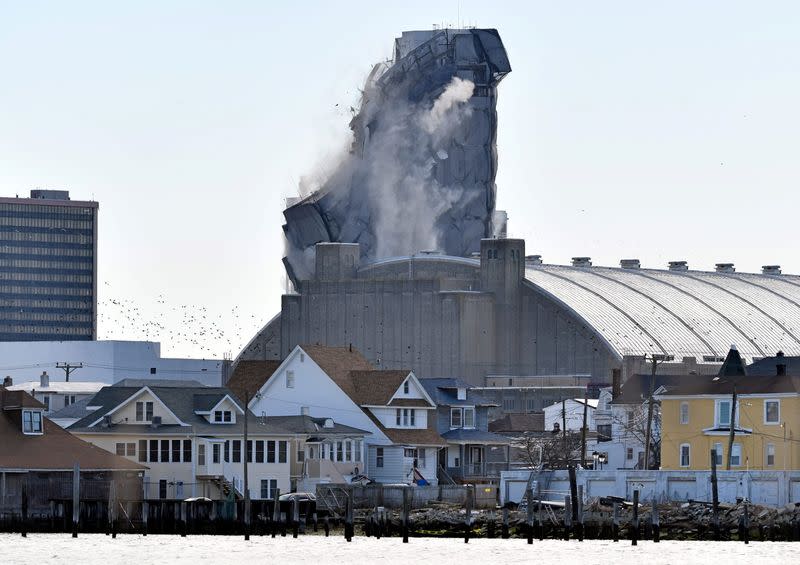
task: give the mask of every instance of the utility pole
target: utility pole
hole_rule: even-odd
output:
[[[83,368],[83,363],[76,363],[72,364],[72,363],[65,362],[63,363],[57,363],[55,368],[64,369],[66,377],[66,382],[69,382],[70,374],[76,369]]]
[[[652,363],[651,377],[650,378],[648,400],[648,412],[646,430],[645,453],[644,464],[646,469],[650,469],[650,459],[652,428],[652,424],[654,405],[654,401],[653,397],[654,393],[657,364],[665,360],[665,355],[651,354],[650,359]]]
[[[732,454],[732,448],[734,443],[735,429],[736,413],[737,393],[735,380],[732,383],[732,397],[730,417],[730,426],[726,466],[726,470],[731,470]]]
[[[569,463],[569,457],[567,453],[567,448],[566,425],[566,417],[565,400],[562,396],[562,434],[563,454],[565,461],[565,465]]]
[[[588,385],[587,385],[584,396],[583,413],[583,423],[581,433],[581,466],[586,469],[586,451],[587,429],[588,396]]]

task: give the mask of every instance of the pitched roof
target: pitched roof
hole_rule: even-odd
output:
[[[49,393],[91,394],[95,393],[106,384],[97,382],[77,381],[63,382],[65,381],[50,381],[47,386],[41,386],[41,380],[18,383],[7,388],[12,391],[21,390],[28,392],[35,391],[41,393]]]
[[[60,419],[79,419],[84,417],[94,411],[88,411],[86,407],[91,406],[90,402],[93,398],[89,397],[71,404],[55,412],[51,412],[49,418],[53,420]]]
[[[472,406],[497,406],[497,403],[489,401],[467,383],[459,379],[453,378],[423,378],[420,382],[437,405],[454,406],[459,406],[463,405]],[[460,388],[466,389],[466,400],[458,400],[456,391]]]
[[[85,470],[126,470],[137,471],[146,469],[146,467],[92,445],[76,437],[48,419],[43,419],[43,435],[27,435],[22,433],[20,417],[21,408],[44,408],[41,404],[22,391],[11,392],[0,387],[0,403],[6,408],[0,411],[0,442],[4,446],[0,453],[0,469],[71,470],[76,462]],[[30,400],[16,398],[21,394],[27,396]]]
[[[750,376],[740,377],[735,380],[714,381],[713,377],[697,378],[685,382],[678,386],[668,387],[659,392],[658,396],[684,396],[707,395],[732,395],[734,383],[738,395],[759,394],[770,394],[793,393],[800,394],[800,376],[784,375],[776,376]]]
[[[544,412],[536,412],[534,413],[511,413],[507,414],[501,418],[493,421],[488,424],[488,428],[490,432],[502,433],[515,432],[539,432],[544,431]]]
[[[326,418],[320,418],[303,415],[294,415],[290,416],[276,416],[266,417],[267,421],[275,424],[284,429],[290,430],[295,433],[302,434],[312,434],[317,436],[336,435],[348,435],[361,436],[370,435],[370,432],[357,428],[341,424],[334,421],[332,427],[325,427]]]
[[[282,361],[276,360],[241,360],[237,364],[231,376],[225,386],[233,392],[239,399],[244,399],[246,391],[252,397],[266,382],[280,365]]]
[[[735,346],[731,346],[721,367],[718,373],[718,376],[723,377],[739,377],[747,375],[743,360]]]
[[[777,375],[777,365],[785,365],[786,369],[786,374],[793,375],[800,375],[800,356],[784,356],[782,352],[778,352],[777,356],[763,358],[747,366],[747,374],[753,376],[768,376]]]
[[[302,350],[349,396],[354,399],[358,396],[350,376],[351,371],[374,371],[375,367],[356,349],[343,347],[332,347],[316,345],[302,345]]]
[[[136,423],[114,422],[110,428],[89,427],[102,416],[128,400],[144,387],[122,387],[110,386],[104,388],[90,400],[90,405],[101,406],[98,410],[86,416],[69,426],[69,431],[99,432],[108,431],[115,432],[145,430],[149,433],[166,433],[174,428],[183,433],[232,434],[242,433],[244,420],[240,415],[233,424],[215,424],[208,422],[204,416],[194,413],[214,406],[231,392],[223,387],[147,387],[160,400],[183,422],[190,427],[163,424],[157,428],[152,428],[149,423]],[[262,434],[291,435],[291,431],[283,428],[276,422],[264,421],[248,411],[249,434]],[[196,408],[198,402],[203,409]]]
[[[495,433],[474,429],[457,428],[449,431],[442,434],[442,437],[450,443],[471,443],[494,444],[508,444],[510,440],[506,437]]]
[[[397,391],[410,374],[410,370],[372,370],[368,371],[351,371],[350,375],[356,396],[351,396],[359,405],[388,405],[392,397]],[[396,401],[403,400],[397,405],[416,406],[431,406],[426,399],[396,399]],[[411,400],[414,404],[405,404],[405,400]]]
[[[616,398],[612,400],[612,404],[639,404],[648,398],[651,374],[633,374],[621,385],[620,395]],[[713,377],[709,375],[662,375],[656,374],[653,389],[655,391],[662,387],[666,387],[670,388],[680,386],[689,385],[694,382],[706,382]]]

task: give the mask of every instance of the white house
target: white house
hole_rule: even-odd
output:
[[[31,395],[45,406],[44,413],[48,417],[53,413],[71,405],[94,396],[105,384],[97,382],[90,382],[73,380],[69,382],[52,380],[47,371],[43,371],[38,380],[24,382],[7,386],[8,391],[24,391]]]
[[[364,441],[364,472],[373,480],[384,483],[405,483],[425,481],[431,484],[437,484],[437,451],[447,444],[435,430],[436,405],[411,371],[378,371],[358,352],[351,349],[313,345],[296,347],[260,389],[249,406],[256,415],[275,416],[303,414],[332,419],[339,423],[369,432]],[[330,457],[327,451],[313,456],[323,458]]]
[[[557,402],[544,408],[545,431],[561,430],[563,426],[563,421],[566,420],[566,430],[571,431],[579,431],[583,428],[584,398],[576,398],[574,399],[567,399],[562,402]],[[595,411],[598,405],[598,399],[588,399],[586,401],[587,411],[587,428],[591,431],[596,431],[595,416]],[[565,412],[565,417],[561,413]]]

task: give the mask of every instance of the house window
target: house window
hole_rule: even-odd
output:
[[[741,465],[741,444],[734,443],[732,447],[731,454],[731,465],[732,467]]]
[[[467,407],[463,409],[464,414],[463,415],[463,426],[466,428],[475,428],[475,409],[471,407]]]
[[[354,461],[359,462],[361,461],[362,441],[357,439],[354,443]]]
[[[220,462],[220,458],[221,444],[215,442],[212,446],[212,463],[217,464],[221,463]]]
[[[680,424],[684,424],[684,425],[689,423],[689,402],[681,402],[680,407]]]
[[[116,455],[120,456],[124,456],[125,454],[125,443],[116,443],[115,447],[116,449]]]
[[[214,423],[232,423],[232,415],[231,411],[227,410],[223,411],[219,410],[214,412]]]
[[[233,440],[233,450],[232,463],[241,463],[241,440]]]
[[[598,438],[598,442],[603,442],[611,440],[612,426],[611,424],[598,424],[597,427]]]
[[[298,445],[297,454],[297,463],[301,463],[305,461],[305,449],[301,449],[301,445]],[[312,449],[312,459],[313,457],[313,447]]]
[[[634,451],[633,448],[629,447],[627,448],[626,449],[626,459],[629,460],[633,460],[633,455]]]
[[[410,381],[406,380],[403,385],[403,393],[408,396],[410,388],[409,382]]]
[[[423,467],[427,466],[426,465],[426,451],[423,447],[423,449],[417,449],[417,454],[418,466]]]
[[[152,421],[153,413],[153,401],[140,401],[136,403],[136,410],[135,417],[137,422],[145,421],[149,422]]]
[[[161,440],[160,449],[160,460],[162,463],[169,462],[170,458],[170,440]]]
[[[287,371],[286,374],[286,388],[294,388],[295,384],[295,378],[294,371]]]
[[[345,461],[352,461],[352,444],[349,440],[344,442],[345,446]]]
[[[416,410],[415,409],[411,409],[409,410],[410,416],[410,426],[414,427],[415,425],[415,414]]]
[[[204,443],[200,443],[198,446],[198,465],[203,466],[207,465],[206,464],[206,447]]]
[[[396,409],[396,426],[398,426],[398,428],[401,424],[401,418],[402,410],[400,409]]]
[[[288,451],[288,441],[278,441],[278,463],[286,463],[288,459],[287,453]]]
[[[417,450],[413,448],[405,448],[404,451],[404,457],[406,458],[410,458],[412,459],[417,457]]]
[[[379,447],[377,448],[376,449],[376,467],[380,468],[384,467],[384,449],[385,448]]]
[[[257,440],[255,447],[256,463],[264,463],[264,440]]]
[[[261,479],[261,499],[269,499],[273,498],[276,493],[277,489],[277,479]]]
[[[690,467],[690,444],[680,444],[680,467]]]
[[[76,402],[76,398],[75,395],[66,395],[64,398],[64,406],[66,407]]]
[[[176,498],[181,499],[183,499],[184,495],[184,482],[182,481],[178,481],[175,483],[176,489]]]
[[[512,398],[504,398],[502,402],[503,406],[503,410],[507,412],[512,412],[516,410],[516,399]]]
[[[459,408],[451,408],[451,419],[450,428],[462,428],[462,410]]]
[[[230,442],[231,441],[227,440],[224,442],[224,446],[223,459],[225,463],[230,462]]]
[[[183,462],[192,462],[192,441],[187,439],[183,440]]]
[[[182,453],[181,444],[181,440],[172,440],[172,463],[181,462],[181,451]]]
[[[47,395],[43,396],[42,401],[45,406],[45,411],[49,412],[50,410],[50,395]]]
[[[780,400],[764,400],[764,420],[765,424],[778,424],[780,421]]]
[[[159,481],[159,498],[164,499],[168,498],[167,497],[167,480],[163,479]]]
[[[247,460],[248,464],[253,462],[253,456],[254,452],[253,447],[253,440],[248,440],[246,445],[245,448],[245,456]]]
[[[136,455],[136,443],[134,442],[129,442],[131,443],[126,443],[126,456],[133,457],[137,456]]]
[[[267,441],[267,463],[275,463],[275,441]]]
[[[149,462],[158,462],[159,458],[159,444],[158,440],[150,440],[149,449]]]
[[[715,455],[715,464],[718,466],[722,465],[723,461],[723,448],[722,443],[714,443],[713,448]]]
[[[138,459],[139,462],[147,462],[147,440],[139,440],[139,442],[138,450],[139,448]]]
[[[775,462],[775,444],[766,444],[766,466],[774,466]]]
[[[403,409],[403,426],[408,426],[408,417],[409,417],[408,413],[408,409]]]
[[[718,400],[716,404],[717,427],[730,427],[731,423],[731,400]],[[738,411],[737,409],[737,421],[738,419]]]
[[[337,453],[336,460],[339,461],[343,461],[343,442],[338,440],[337,445]]]

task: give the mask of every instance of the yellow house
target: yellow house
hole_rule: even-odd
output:
[[[724,470],[728,463],[732,404],[735,390],[736,402],[733,445],[730,450],[731,470],[795,470],[800,468],[800,377],[785,375],[785,365],[779,365],[774,375],[746,375],[739,358],[739,369],[731,370],[731,353],[717,377],[695,376],[675,388],[660,388],[654,397],[661,402],[661,464],[663,469],[708,470],[711,466],[711,451],[716,450],[717,468]]]

